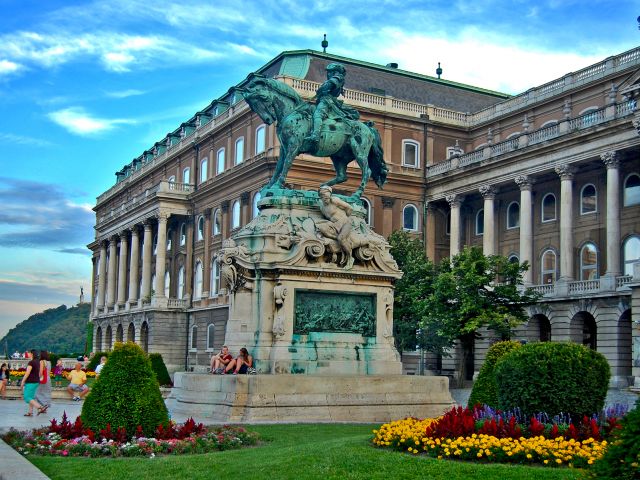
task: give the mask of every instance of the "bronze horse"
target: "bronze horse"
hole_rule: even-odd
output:
[[[379,134],[371,122],[365,123],[347,118],[339,112],[333,112],[323,123],[320,135],[320,140],[315,146],[304,140],[311,130],[313,122],[313,106],[303,100],[293,88],[281,82],[268,78],[254,78],[241,92],[251,109],[267,124],[277,123],[277,133],[281,146],[281,153],[274,173],[266,188],[276,186],[283,188],[287,174],[297,154],[305,153],[320,157],[330,157],[337,176],[322,185],[330,186],[347,181],[347,165],[354,160],[358,163],[362,172],[361,183],[352,198],[360,198],[368,181],[370,176],[381,189],[385,183],[388,171],[384,158]]]

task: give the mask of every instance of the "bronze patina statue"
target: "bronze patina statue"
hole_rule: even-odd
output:
[[[356,110],[343,104],[337,97],[342,93],[346,71],[342,65],[333,63],[327,67],[328,80],[317,89],[318,104],[315,110],[312,105],[304,101],[293,88],[281,82],[269,78],[255,77],[241,92],[252,110],[257,113],[266,124],[277,123],[277,133],[281,146],[281,153],[274,173],[266,188],[276,186],[283,189],[287,174],[296,156],[301,153],[322,157],[331,157],[337,175],[322,186],[330,186],[347,181],[347,165],[354,160],[358,163],[362,172],[362,181],[352,197],[357,200],[362,194],[370,176],[381,189],[385,183],[388,169],[384,160],[380,137],[372,122],[358,122],[359,115]]]

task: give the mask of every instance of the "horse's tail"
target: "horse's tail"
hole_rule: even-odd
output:
[[[374,141],[369,152],[368,159],[368,163],[371,173],[371,177],[379,187],[382,189],[387,180],[387,176],[388,168],[384,159],[384,155],[380,136],[377,130],[374,126],[373,122],[366,122],[366,124],[369,128],[374,138]]]

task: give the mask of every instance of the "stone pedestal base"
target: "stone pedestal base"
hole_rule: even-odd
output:
[[[173,413],[203,417],[215,423],[326,422],[364,422],[380,423],[412,416],[422,418],[438,416],[455,404],[448,390],[448,379],[444,377],[407,376],[397,375],[346,375],[342,376],[316,375],[223,375],[219,376],[178,372],[174,376],[174,387],[167,401],[168,408]]]

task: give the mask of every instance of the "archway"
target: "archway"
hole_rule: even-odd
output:
[[[141,327],[140,336],[140,345],[145,352],[148,352],[148,343],[149,329],[148,324],[145,320],[142,325]]]
[[[546,342],[551,341],[551,325],[548,317],[543,314],[537,314],[532,316],[528,323],[527,330],[527,339],[532,342]]]
[[[118,324],[116,332],[116,342],[123,342],[123,338],[124,334],[123,333],[123,329],[122,324]]]
[[[130,323],[128,327],[127,337],[127,341],[130,342],[135,342],[135,327],[133,323]]]
[[[106,327],[105,338],[105,347],[108,352],[112,349],[112,329],[110,325]]]
[[[575,314],[570,323],[570,335],[571,341],[584,345],[594,350],[597,350],[597,327],[595,319],[589,312],[582,311]]]
[[[99,325],[96,330],[95,341],[95,349],[94,351],[98,352],[102,351],[102,329]]]
[[[617,336],[618,367],[616,373],[620,376],[632,376],[632,331],[631,310],[628,309],[623,312],[618,321]]]

